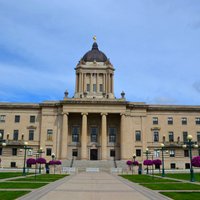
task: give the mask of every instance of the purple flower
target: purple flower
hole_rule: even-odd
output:
[[[46,164],[46,159],[42,158],[38,158],[37,160],[36,158],[36,163],[42,164]]]
[[[61,165],[62,164],[60,160],[56,160],[58,161],[55,161],[56,166],[57,165]]]
[[[27,159],[26,163],[29,165],[36,164],[36,160],[34,158],[30,158],[28,159]]]
[[[153,165],[153,161],[151,160],[145,160],[144,159],[143,164],[148,166]]]
[[[49,165],[55,165],[55,160],[51,160],[50,162],[49,160]]]
[[[163,162],[159,159],[155,159],[157,160],[153,160],[153,164],[156,165],[161,165],[162,163]]]
[[[129,160],[125,163],[130,166],[131,164],[132,166],[132,161]]]
[[[197,157],[193,157],[192,162],[192,166],[196,167],[200,167],[200,156],[195,156]]]
[[[139,165],[139,162],[137,161],[133,161],[133,163],[131,164],[135,165]]]

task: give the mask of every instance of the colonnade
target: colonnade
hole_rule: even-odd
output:
[[[69,128],[68,130],[68,125],[69,119],[68,121],[69,115],[68,117],[69,113],[63,113],[62,131],[61,136],[61,142],[60,155],[61,159],[65,159],[67,158],[67,154],[68,146],[67,147],[68,142],[68,138],[69,132],[68,134]],[[87,142],[87,138],[88,122],[87,124],[88,113],[84,112],[85,113],[81,113],[82,117],[82,121],[81,144],[81,158],[82,160],[86,160],[89,159],[88,156]],[[101,126],[102,124],[101,131],[101,143],[100,141],[101,147],[101,160],[107,160],[107,119],[108,113],[101,113]],[[124,149],[126,145],[123,143],[126,141],[125,130],[125,114],[121,114],[120,131],[120,144],[121,154],[121,158],[126,157],[125,154],[125,149]]]

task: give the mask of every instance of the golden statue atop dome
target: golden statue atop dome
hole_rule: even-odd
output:
[[[94,35],[93,38],[94,42],[96,42],[96,35]]]

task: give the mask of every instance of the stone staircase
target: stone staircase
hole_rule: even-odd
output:
[[[113,160],[75,160],[73,161],[73,165],[72,167],[77,168],[79,172],[84,171],[86,171],[87,168],[99,168],[99,171],[103,171],[110,172],[111,170],[111,168],[115,168],[115,165]],[[127,166],[126,167],[126,162],[122,160],[117,160],[116,162],[117,168],[122,168],[122,170],[126,170]],[[63,160],[62,163],[62,167],[71,167],[72,162],[71,160]]]

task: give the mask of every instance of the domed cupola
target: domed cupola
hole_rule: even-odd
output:
[[[92,49],[85,54],[82,58],[77,65],[75,69],[76,71],[76,82],[75,93],[74,98],[95,99],[114,99],[114,91],[113,87],[114,85],[113,80],[114,72],[114,68],[105,54],[98,49],[98,46],[96,41],[96,37],[93,37],[94,41],[92,47]]]
[[[108,60],[105,54],[98,49],[98,44],[95,42],[97,41],[95,41],[92,46],[92,49],[85,54],[81,60],[85,62],[95,62],[93,61],[100,62],[106,62]]]

